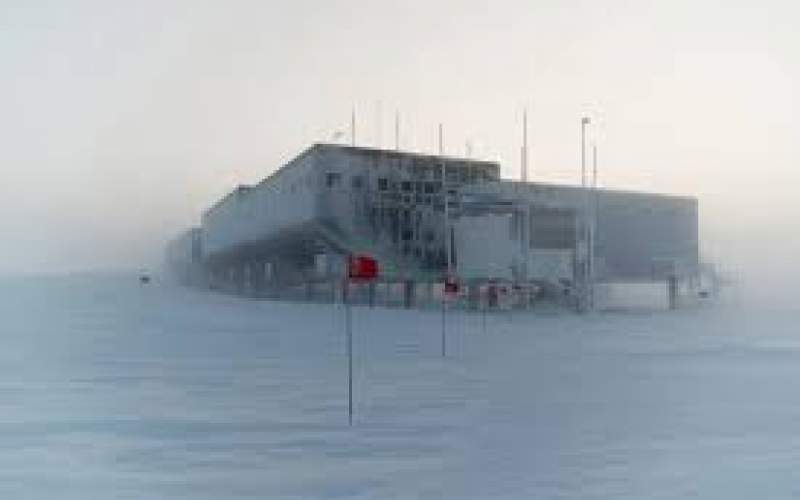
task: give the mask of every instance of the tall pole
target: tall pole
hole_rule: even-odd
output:
[[[444,205],[444,232],[446,253],[447,273],[448,277],[450,274],[452,269],[451,254],[451,243],[449,223],[449,209],[448,205],[449,191],[447,184],[447,173],[446,164],[444,156],[443,135],[443,125],[439,123],[439,153],[441,164],[443,197]]]
[[[441,357],[446,357],[446,298],[445,300],[446,293],[443,287],[442,298],[442,304],[441,327]]]
[[[587,183],[586,166],[586,156],[585,152],[586,146],[585,141],[586,131],[586,127],[590,122],[590,117],[583,117],[581,120],[581,186],[585,188]]]
[[[395,150],[399,152],[400,146],[400,114],[398,109],[395,114]]]
[[[527,122],[527,109],[525,109],[523,115],[523,144],[522,148],[521,171],[521,178],[522,183],[527,182],[528,158],[528,145]]]
[[[448,201],[449,195],[447,183],[447,173],[444,155],[443,136],[443,126],[440,122],[439,127],[439,154],[441,163],[442,181],[443,205],[443,234],[445,241],[446,263],[446,274],[443,282],[442,295],[442,310],[441,333],[441,356],[446,357],[446,311],[447,307],[446,300],[446,292],[445,287],[451,276],[451,240],[449,224],[449,214]]]
[[[589,226],[589,216],[588,211],[589,205],[586,164],[586,128],[590,123],[590,117],[581,117],[581,185],[583,192],[583,218],[582,243],[584,246],[582,253],[581,271],[582,275],[581,278],[580,311],[585,310],[588,300],[588,291],[589,285],[588,280],[589,276],[589,256],[590,248],[589,235],[590,231]]]
[[[352,427],[353,417],[353,346],[352,323],[352,314],[349,296],[349,283],[346,277],[343,284],[343,298],[345,305],[346,339],[347,345],[348,367],[348,423]]]
[[[356,114],[355,107],[352,108],[351,117],[351,145],[354,146],[356,145]]]
[[[590,308],[594,309],[595,301],[595,281],[596,277],[595,266],[595,246],[597,226],[598,210],[597,175],[598,164],[597,163],[597,146],[594,142],[592,145],[592,173],[591,188],[592,192],[591,209],[591,219],[589,245],[589,272],[590,286],[589,295],[590,299],[589,304]]]
[[[375,147],[382,150],[383,144],[382,145],[383,134],[382,136],[383,128],[383,120],[382,105],[382,101],[378,100],[376,103],[376,111],[375,118],[376,122],[375,135]]]

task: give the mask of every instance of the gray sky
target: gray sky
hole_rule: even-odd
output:
[[[335,130],[348,128],[351,105],[358,109],[360,142],[375,144],[382,128],[384,145],[390,143],[395,108],[402,113],[402,146],[432,152],[438,123],[444,122],[447,151],[461,154],[468,139],[477,155],[502,160],[505,176],[518,176],[521,109],[530,108],[533,179],[575,183],[579,164],[579,117],[585,112],[594,116],[603,185],[700,196],[705,251],[734,267],[765,248],[785,258],[800,249],[800,237],[793,234],[800,215],[794,192],[798,183],[798,82],[800,75],[800,36],[795,29],[800,7],[792,1],[465,1],[432,3],[428,1],[153,2],[0,1],[0,272],[150,266],[159,255],[161,242],[177,230],[197,222],[200,211],[235,184],[259,180],[311,142],[330,139]],[[378,101],[384,120],[377,127]]]

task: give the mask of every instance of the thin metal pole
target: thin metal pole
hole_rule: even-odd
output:
[[[446,358],[446,299],[445,297],[446,295],[443,287],[442,300],[442,305],[441,328],[441,356]]]
[[[383,122],[382,101],[378,100],[376,103],[376,113],[375,120],[376,118],[375,141],[375,147],[379,149],[383,148],[382,140],[383,138],[382,134],[383,130]]]
[[[592,145],[592,151],[593,159],[591,188],[592,190],[592,214],[590,230],[590,239],[589,243],[590,255],[589,265],[590,269],[589,275],[590,281],[590,308],[594,310],[595,302],[595,245],[597,228],[598,210],[597,175],[598,170],[597,153],[597,146],[595,142]]]
[[[351,145],[354,146],[356,145],[356,114],[355,107],[352,108],[351,117]]]
[[[589,117],[583,117],[581,120],[581,186],[586,187],[586,175],[585,140],[585,130],[590,121]]]
[[[399,152],[400,146],[400,115],[399,110],[397,110],[395,116],[395,150]]]
[[[346,279],[343,285],[343,298],[345,305],[346,334],[348,362],[348,423],[352,427],[353,417],[353,346],[352,323],[352,316],[351,305],[349,299],[349,285]]]
[[[452,258],[451,239],[449,219],[449,190],[447,184],[447,171],[443,148],[443,125],[439,124],[439,150],[442,172],[442,181],[444,220],[444,233],[446,256],[447,270],[447,277],[450,277],[452,270]]]
[[[444,227],[443,235],[445,240],[446,262],[446,274],[442,290],[442,310],[441,333],[441,353],[442,357],[446,357],[446,294],[445,285],[448,281],[451,275],[452,260],[451,257],[451,239],[449,223],[449,213],[448,202],[449,195],[447,183],[447,173],[443,147],[443,126],[440,122],[439,127],[439,152],[442,168],[443,213],[444,213],[443,219]]]
[[[521,179],[522,183],[527,182],[528,166],[528,150],[527,117],[527,109],[525,109],[523,115],[523,143],[522,150],[521,173]]]
[[[482,325],[483,333],[485,336],[487,330],[486,326],[486,318],[488,303],[488,291],[487,294],[486,301],[482,303]]]
[[[587,305],[588,293],[588,281],[589,265],[588,261],[589,255],[589,232],[588,209],[589,201],[588,203],[586,160],[586,146],[585,142],[586,134],[586,127],[590,122],[590,117],[581,117],[581,186],[583,190],[583,219],[582,240],[585,250],[582,254],[581,270],[582,274],[581,279],[581,287],[579,301],[579,310],[583,311]]]

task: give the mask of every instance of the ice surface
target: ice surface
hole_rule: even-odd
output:
[[[785,498],[800,497],[800,395],[795,387],[800,374],[800,338],[797,309],[742,308],[740,304],[651,314],[540,315],[489,315],[485,333],[480,315],[463,313],[450,315],[447,360],[439,357],[439,312],[354,308],[356,411],[354,428],[347,427],[344,313],[338,306],[251,301],[156,284],[141,286],[133,275],[0,279],[0,325],[0,499],[162,498],[211,499],[236,498],[568,498],[572,499]]]

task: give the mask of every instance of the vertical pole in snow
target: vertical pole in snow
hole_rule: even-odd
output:
[[[594,142],[592,145],[592,167],[591,190],[592,194],[591,207],[590,235],[589,240],[589,278],[590,282],[589,297],[589,308],[593,310],[595,305],[595,281],[596,277],[595,264],[595,247],[598,213],[597,176],[597,146]]]
[[[349,299],[349,282],[345,279],[343,287],[343,299],[345,307],[346,336],[348,363],[348,423],[352,427],[353,415],[353,345],[352,326],[351,307]]]
[[[585,312],[588,306],[589,282],[589,236],[590,232],[589,225],[589,215],[588,182],[586,164],[586,128],[590,123],[590,117],[581,117],[581,184],[583,200],[581,241],[583,246],[580,265],[581,273],[581,279],[578,302],[579,304],[578,308],[579,312]]]
[[[441,328],[441,356],[446,358],[446,303],[444,290],[443,288],[442,299],[442,305]]]
[[[444,224],[443,233],[446,256],[446,269],[445,280],[443,280],[442,297],[441,347],[441,353],[442,357],[446,357],[446,284],[450,278],[451,274],[451,238],[449,224],[448,202],[449,194],[447,184],[447,175],[446,165],[444,160],[443,141],[443,125],[439,123],[439,153],[441,162],[442,180],[443,208],[443,220]]]
[[[485,336],[486,332],[486,318],[488,303],[488,291],[487,294],[486,301],[483,301],[482,308],[482,325],[483,333]]]

